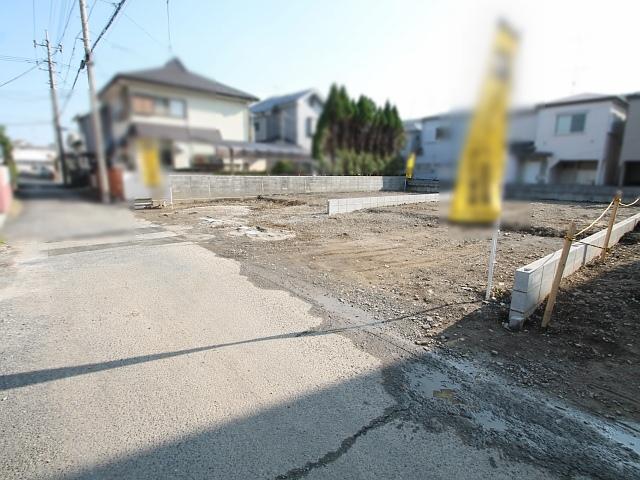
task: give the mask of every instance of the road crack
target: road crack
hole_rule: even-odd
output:
[[[285,473],[275,477],[276,480],[293,480],[306,477],[313,469],[329,465],[337,460],[351,449],[359,437],[366,435],[369,431],[383,426],[399,417],[402,413],[406,412],[406,408],[393,407],[385,410],[384,414],[374,419],[355,433],[342,441],[338,449],[328,452],[317,460],[306,464],[301,467],[294,468]]]

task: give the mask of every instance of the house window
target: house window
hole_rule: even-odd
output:
[[[186,115],[186,106],[183,100],[149,96],[143,95],[134,95],[132,98],[132,107],[134,113],[144,115],[151,115],[166,116],[180,118],[184,118]]]
[[[565,135],[584,132],[586,121],[586,113],[578,113],[574,114],[561,114],[556,116],[556,135]]]
[[[183,100],[171,99],[169,101],[169,115],[173,117],[184,118],[186,112],[185,103]]]
[[[258,122],[254,122],[254,128],[255,132],[259,132],[260,130],[260,123]]]
[[[435,139],[438,140],[445,140],[450,138],[451,134],[450,129],[447,127],[437,127],[435,130]]]
[[[154,99],[151,97],[135,95],[132,98],[132,106],[133,112],[137,114],[150,115],[154,114]]]
[[[311,117],[307,117],[306,120],[306,133],[307,137],[312,137],[314,133],[314,119]]]

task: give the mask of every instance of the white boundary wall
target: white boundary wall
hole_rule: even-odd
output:
[[[385,191],[403,191],[405,183],[405,177],[401,176],[262,176],[240,175],[188,175],[172,174],[169,178],[172,201],[204,200],[212,198],[252,196],[261,195],[301,193],[319,193]]]
[[[515,274],[511,300],[509,319],[509,326],[516,329],[521,327],[525,319],[532,314],[535,310],[544,300],[550,292],[561,252],[559,250],[516,270]],[[600,255],[604,244],[606,229],[580,240],[585,243],[575,243],[571,246],[562,278],[567,277]],[[615,245],[625,233],[632,231],[640,221],[640,212],[614,225],[609,243],[609,246]]]
[[[357,210],[406,204],[438,201],[440,194],[434,193],[432,194],[411,194],[405,195],[377,196],[354,198],[328,199],[328,215],[352,212]]]

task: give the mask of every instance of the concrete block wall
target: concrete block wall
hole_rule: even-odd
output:
[[[509,199],[524,200],[544,200],[559,201],[582,202],[592,202],[607,203],[612,200],[617,190],[622,190],[623,194],[623,202],[628,203],[636,199],[640,194],[640,187],[633,187],[627,186],[623,187],[607,186],[579,185],[537,185],[515,184],[507,184],[505,187],[505,197]]]
[[[407,191],[415,193],[436,193],[440,191],[440,183],[437,179],[431,180],[415,179],[411,179],[407,181]]]
[[[218,175],[169,175],[171,194],[173,201],[204,200],[213,198],[250,196],[295,193],[322,193],[360,191],[402,191],[404,187],[404,177],[398,176],[248,176]]]
[[[510,328],[516,329],[520,328],[524,322],[546,298],[550,292],[561,253],[561,249],[516,270],[514,278],[514,284],[512,292],[509,319]],[[571,246],[563,274],[563,278],[567,277],[600,255],[604,244],[606,233],[605,229],[581,240]],[[640,220],[640,213],[615,224],[612,230],[609,246],[615,245],[625,233],[633,231]]]
[[[388,206],[416,203],[438,201],[439,194],[434,193],[430,194],[420,194],[398,195],[352,198],[328,199],[328,215],[352,212],[357,210]]]

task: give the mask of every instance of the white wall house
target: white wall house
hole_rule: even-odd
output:
[[[621,140],[621,129],[626,117],[626,101],[616,96],[580,95],[537,106],[529,109],[514,110],[510,113],[506,149],[507,159],[505,181],[511,183],[541,183],[616,184],[619,175],[618,156]],[[452,181],[455,177],[459,156],[464,143],[470,112],[455,112],[448,114],[426,117],[421,120],[420,137],[421,152],[417,156],[415,178],[430,179],[437,178],[445,182]],[[415,128],[405,134],[415,136]]]
[[[13,143],[12,155],[18,172],[20,175],[52,178],[56,171],[56,165],[57,157],[56,148],[52,146],[35,146],[23,141],[17,141]]]
[[[618,158],[623,125],[626,118],[627,102],[620,97],[587,94],[568,98],[539,106],[535,142],[536,150],[548,153],[544,174],[545,183],[562,184],[582,184],[591,185],[618,184]]]
[[[619,184],[626,185],[640,186],[640,93],[627,96],[628,104],[628,112],[620,158],[620,175]]]
[[[301,148],[288,146],[277,148],[255,144],[250,141],[251,133],[249,105],[259,99],[252,95],[189,71],[179,59],[175,58],[158,68],[116,74],[99,93],[104,144],[109,167],[123,171],[124,192],[117,195],[126,198],[160,195],[161,185],[151,192],[148,185],[162,183],[150,178],[149,171],[159,163],[162,171],[182,170],[239,172],[248,171],[264,172],[268,167],[269,160],[275,157],[297,157],[303,155]],[[86,149],[90,156],[96,149],[89,115],[77,117],[84,138]],[[114,181],[113,190],[119,189],[118,182]]]
[[[318,119],[323,109],[324,101],[316,89],[308,89],[297,93],[267,98],[260,102],[253,104],[250,108],[252,119],[253,136],[256,142],[279,143],[296,145],[302,148],[307,152],[311,152],[313,138],[316,128]]]

